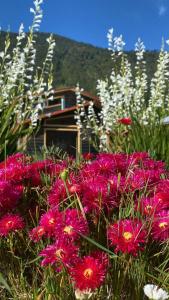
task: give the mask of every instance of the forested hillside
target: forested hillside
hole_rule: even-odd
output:
[[[110,52],[106,49],[96,47],[84,43],[80,43],[67,38],[62,37],[58,35],[54,35],[56,42],[56,46],[54,54],[54,87],[60,87],[75,86],[78,81],[81,87],[92,92],[92,93],[96,93],[96,85],[97,79],[101,78],[102,79],[109,75],[112,67],[112,63],[110,57]],[[49,34],[45,33],[37,33],[37,66],[40,66],[45,56],[47,50],[47,46],[46,39]],[[147,65],[147,70],[148,78],[150,79],[155,71],[158,52],[156,51],[148,51],[145,53],[145,57]],[[0,37],[0,51],[3,51],[4,47],[4,43],[6,34],[5,32],[1,32]],[[133,51],[127,52],[127,54],[132,66],[134,66],[135,59],[135,55]],[[10,33],[11,41],[11,50],[15,44],[16,40],[16,33]]]

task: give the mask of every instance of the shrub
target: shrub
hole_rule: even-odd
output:
[[[16,39],[16,46],[11,50],[10,37],[8,33],[5,40],[4,51],[0,52],[0,133],[0,158],[2,159],[6,153],[12,153],[16,150],[18,139],[21,137],[30,135],[37,124],[38,114],[42,111],[44,103],[44,96],[48,96],[51,95],[52,87],[52,60],[55,43],[51,35],[47,40],[49,45],[45,60],[44,60],[42,69],[41,67],[35,69],[36,51],[36,33],[39,29],[43,14],[41,7],[43,0],[34,0],[34,8],[29,9],[33,15],[33,23],[29,30],[29,33],[25,34],[23,24],[20,27],[18,35]],[[25,121],[30,118],[30,123],[25,127]]]
[[[169,93],[169,52],[165,50],[163,42],[157,63],[157,68],[150,83],[147,79],[146,66],[144,58],[145,48],[143,43],[139,38],[135,46],[135,53],[136,61],[133,73],[132,68],[126,54],[123,50],[125,44],[121,36],[117,37],[113,37],[113,30],[109,30],[108,35],[109,49],[111,52],[112,66],[113,64],[111,75],[105,80],[98,80],[97,84],[98,96],[100,100],[101,110],[99,114],[95,109],[92,101],[86,114],[85,106],[80,94],[80,89],[77,85],[77,100],[78,108],[76,117],[78,126],[83,135],[89,136],[91,134],[90,142],[100,151],[115,152],[149,151],[152,155],[158,159],[163,159],[168,162],[169,153],[168,138],[168,133],[169,99],[168,97]],[[97,139],[92,139],[94,135]],[[169,41],[166,41],[168,46]]]
[[[169,233],[169,186],[168,173],[163,162],[154,160],[145,152],[136,152],[131,154],[110,154],[100,153],[95,158],[86,154],[78,165],[71,158],[65,161],[48,159],[43,161],[32,161],[30,157],[20,154],[9,157],[6,162],[0,164],[0,180],[3,184],[1,188],[6,200],[1,201],[0,232],[0,254],[4,288],[1,288],[1,299],[6,299],[10,292],[14,298],[21,297],[28,299],[39,297],[38,299],[58,299],[87,299],[143,299],[143,288],[145,284],[150,282],[169,291],[168,268],[169,253],[168,249]],[[150,293],[150,287],[146,287],[146,293]],[[14,195],[11,190],[17,191],[13,202]],[[12,207],[8,204],[12,202]]]

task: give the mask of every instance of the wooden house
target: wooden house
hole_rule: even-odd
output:
[[[47,147],[53,146],[53,145],[67,152],[70,156],[77,157],[77,153],[82,153],[91,152],[91,147],[87,139],[82,139],[74,117],[75,115],[75,111],[77,108],[76,99],[75,88],[62,88],[54,91],[54,99],[46,101],[43,114],[40,117],[41,120],[39,129],[37,133],[33,135],[29,140],[27,144],[27,152],[31,154],[41,151],[43,145]],[[85,105],[88,106],[89,102],[92,101],[94,102],[94,107],[98,110],[100,105],[98,97],[92,95],[88,92],[84,91],[81,94],[85,101]]]

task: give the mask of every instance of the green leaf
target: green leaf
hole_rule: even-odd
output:
[[[4,278],[1,272],[0,275],[0,284],[12,295],[11,289],[10,288],[8,284]]]
[[[114,257],[112,258],[118,258],[120,257],[110,250],[106,248],[90,238],[79,233],[81,236],[89,242],[96,246],[102,250],[106,252],[112,256]]]

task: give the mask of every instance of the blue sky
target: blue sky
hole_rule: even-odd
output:
[[[136,41],[138,37],[141,37],[144,42],[147,49],[160,49],[162,37],[169,40],[169,0],[44,0],[43,8],[44,12],[44,16],[40,31],[47,32],[53,32],[72,39],[102,47],[107,47],[107,40],[106,35],[109,28],[113,27],[117,35],[122,34],[126,43],[126,50],[133,49]],[[26,32],[32,20],[32,16],[29,10],[32,6],[33,0],[0,0],[0,25],[3,30],[7,30],[10,25],[10,31],[17,32],[21,22],[24,22]]]

